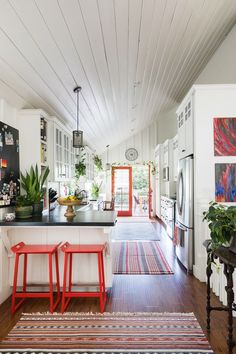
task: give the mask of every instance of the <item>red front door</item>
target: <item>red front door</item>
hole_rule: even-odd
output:
[[[118,216],[132,216],[132,167],[124,166],[126,167],[112,167],[112,195],[114,196],[115,204],[115,209],[118,213]]]

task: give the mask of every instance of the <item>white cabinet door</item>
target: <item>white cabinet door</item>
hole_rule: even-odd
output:
[[[189,155],[193,154],[193,114],[192,103],[192,99],[190,98],[187,103],[185,107],[184,121],[185,129],[185,156],[189,156]]]
[[[177,181],[178,171],[178,136],[176,135],[173,139],[173,180],[176,181]]]
[[[62,129],[58,125],[54,123],[54,157],[55,155],[54,163],[54,167],[55,171],[54,173],[55,181],[59,181],[68,180],[72,177],[73,177],[71,169],[73,168],[71,166],[73,162],[73,166],[74,164],[74,149],[72,146],[72,140],[70,135]]]
[[[163,145],[163,167],[168,167],[169,165],[169,140],[166,140]]]
[[[186,148],[185,145],[185,128],[184,119],[184,115],[183,111],[181,111],[178,116],[178,152],[179,158],[183,158],[185,155]]]
[[[192,154],[193,154],[193,109],[192,96],[186,100],[178,112],[177,122],[178,124],[178,151],[179,159],[181,159]]]

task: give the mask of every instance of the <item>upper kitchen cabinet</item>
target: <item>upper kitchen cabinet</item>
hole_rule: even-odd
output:
[[[188,94],[181,104],[178,109],[176,113],[177,113],[177,117],[178,137],[178,156],[180,159],[190,155],[193,154],[193,103],[192,94]]]
[[[72,135],[70,131],[66,130],[63,124],[55,117],[51,117],[50,124],[50,141],[54,143],[51,150],[50,159],[50,164],[52,168],[50,175],[50,181],[63,181],[71,179],[74,175],[75,154],[75,150],[72,145]]]
[[[177,135],[172,139],[173,155],[173,180],[176,181],[177,181],[178,173],[178,135]]]
[[[19,131],[20,153],[20,169],[24,174],[26,169],[27,171],[33,165],[37,164],[42,169],[49,164],[49,153],[50,151],[48,135],[49,137],[49,119],[47,113],[42,110],[38,109],[23,109],[18,112]]]

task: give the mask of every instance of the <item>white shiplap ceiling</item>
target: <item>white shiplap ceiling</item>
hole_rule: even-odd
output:
[[[104,151],[107,144],[114,146],[151,123],[162,112],[170,108],[183,97],[225,36],[236,22],[236,0],[0,0],[0,96],[6,97],[18,107],[41,108],[65,121],[73,130],[76,126],[76,97],[72,89],[77,85],[82,86],[80,110],[80,125],[89,144],[99,152]]]

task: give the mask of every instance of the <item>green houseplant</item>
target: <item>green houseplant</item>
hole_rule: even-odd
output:
[[[22,172],[21,175],[21,185],[24,190],[25,190],[27,197],[33,204],[33,214],[36,215],[41,215],[43,208],[43,197],[45,192],[45,188],[44,185],[48,176],[50,171],[48,166],[47,167],[39,173],[37,164],[36,163],[35,167],[31,166],[29,172],[26,171],[25,176]]]
[[[210,202],[208,210],[203,213],[203,220],[206,220],[208,222],[208,226],[210,230],[210,235],[211,239],[208,248],[209,251],[213,251],[220,246],[229,246],[232,252],[236,253],[236,244],[235,246],[236,238],[236,207],[232,206],[227,207],[227,206],[214,202]]]
[[[80,180],[78,179],[82,176],[85,176],[86,174],[86,166],[85,161],[86,157],[84,152],[80,157],[80,158],[79,162],[75,164],[75,175],[76,179]]]
[[[33,210],[32,201],[27,195],[16,196],[16,209],[15,207],[16,218],[28,218],[32,217]]]
[[[94,155],[93,160],[94,164],[96,167],[98,171],[102,171],[103,169],[102,162],[101,158],[97,155]]]

